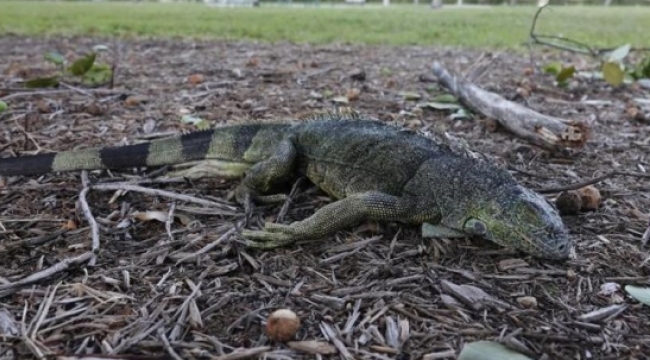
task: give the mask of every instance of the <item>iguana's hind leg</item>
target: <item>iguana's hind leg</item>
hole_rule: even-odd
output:
[[[241,183],[235,191],[235,197],[237,201],[245,206],[247,213],[250,213],[251,201],[262,203],[273,203],[285,201],[288,195],[279,193],[273,194],[268,194],[273,190],[275,186],[288,180],[296,176],[295,171],[297,155],[297,151],[290,137],[280,142],[274,153],[269,158],[254,165],[246,171],[245,176]]]
[[[248,243],[250,247],[270,249],[287,245],[299,240],[308,240],[322,238],[343,229],[351,227],[365,220],[404,221],[409,221],[413,217],[408,215],[413,211],[413,203],[408,199],[373,191],[350,196],[341,200],[328,204],[306,219],[286,225],[271,223],[266,223],[263,231],[242,230],[242,234],[246,239],[253,240]]]

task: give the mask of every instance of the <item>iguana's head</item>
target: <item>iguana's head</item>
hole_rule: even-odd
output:
[[[552,205],[541,195],[518,185],[496,190],[487,200],[483,193],[474,193],[475,199],[469,198],[464,201],[465,209],[454,216],[443,219],[442,225],[460,230],[467,234],[473,235],[487,239],[505,247],[515,248],[538,257],[550,259],[566,259],[572,246],[572,242],[556,208]]]

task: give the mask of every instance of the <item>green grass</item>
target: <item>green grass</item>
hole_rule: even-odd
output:
[[[426,6],[393,6],[386,8],[380,6],[352,7],[344,9],[327,5],[319,7],[295,7],[263,6],[259,8],[224,8],[208,7],[199,3],[121,3],[10,1],[0,1],[0,34],[9,32],[23,34],[67,34],[171,37],[176,36],[203,38],[246,39],[316,43],[340,42],[401,45],[412,44],[499,48],[516,48],[526,41],[531,20],[536,8],[531,6],[513,7],[447,8],[435,11]],[[630,42],[637,46],[650,46],[650,7],[569,7],[557,6],[545,10],[540,19],[539,30],[548,34],[568,36],[595,46],[615,46]]]

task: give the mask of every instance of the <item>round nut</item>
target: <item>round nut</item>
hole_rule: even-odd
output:
[[[280,309],[275,311],[267,317],[266,330],[267,335],[273,340],[281,342],[285,342],[293,339],[300,326],[300,319],[294,312],[288,309]]]
[[[579,189],[578,192],[580,194],[582,205],[582,210],[596,210],[599,208],[601,201],[601,195],[599,191],[596,187],[590,185]]]
[[[582,199],[579,193],[575,191],[566,191],[559,194],[555,201],[555,203],[561,215],[577,215],[582,207]]]

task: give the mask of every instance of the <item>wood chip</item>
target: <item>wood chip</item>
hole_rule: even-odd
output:
[[[326,342],[311,340],[307,341],[291,341],[286,343],[287,346],[295,350],[312,354],[329,355],[336,354],[338,350],[334,346]]]

